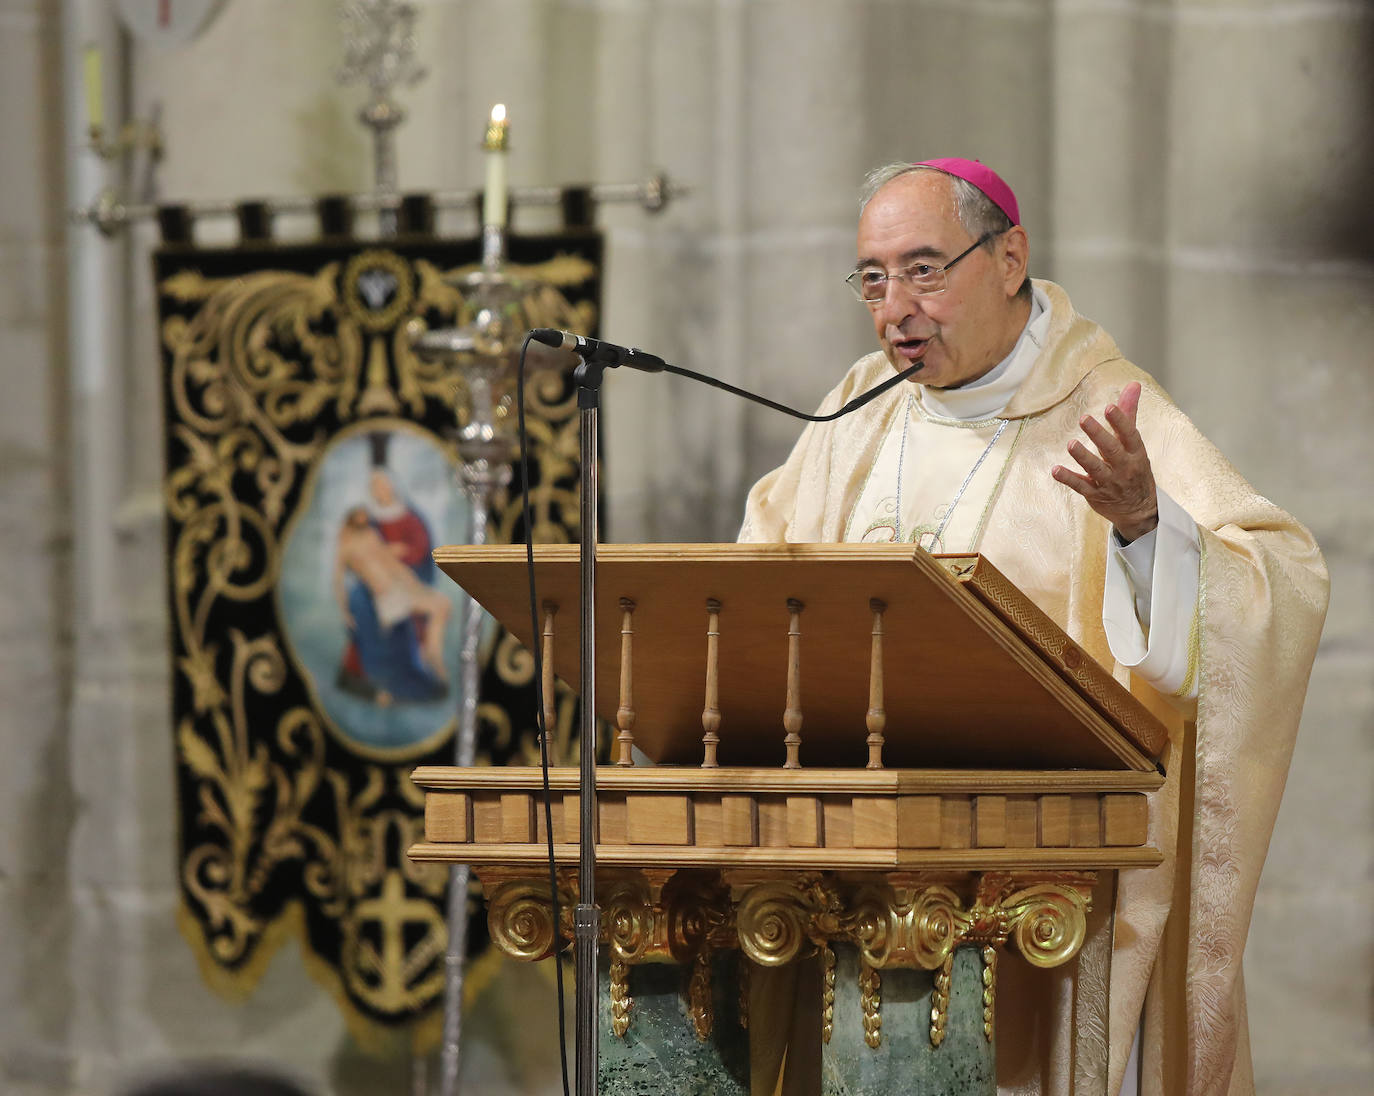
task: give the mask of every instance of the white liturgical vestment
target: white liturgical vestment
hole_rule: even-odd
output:
[[[1044,289],[1034,289],[1030,317],[1010,354],[982,378],[956,389],[935,389],[912,384],[905,410],[883,440],[844,532],[845,541],[919,543],[931,552],[976,552],[1025,420],[1015,422],[999,417],[1031,370],[1043,346],[1051,317]],[[1200,545],[1195,523],[1171,498],[1160,498],[1161,528],[1124,547],[1118,538],[1110,537],[1102,622],[1115,661],[1166,694],[1194,697],[1197,679],[1186,682],[1191,628],[1197,604]]]
[[[1111,944],[1108,1031],[1089,1031],[1073,1012],[1070,968],[1039,971],[998,998],[1019,1004],[998,1020],[998,1080],[1002,1093],[1068,1093],[1087,1067],[1080,1048],[1097,1040],[1110,1047],[1099,1083],[1119,1093],[1142,1010],[1141,1089],[1146,1095],[1253,1093],[1241,964],[1254,896],[1286,775],[1327,599],[1325,564],[1307,529],[1252,489],[1149,376],[1125,360],[1107,332],[1078,314],[1058,285],[1036,280],[1032,315],[1010,357],[977,383],[952,391],[902,384],[844,419],[808,426],[784,464],[759,480],[750,493],[740,540],[807,542],[915,540],[938,551],[978,551],[1171,727],[1163,787],[1152,793],[1149,843],[1163,854],[1163,865],[1119,872]],[[1131,380],[1143,385],[1137,420],[1160,494],[1158,529],[1122,550],[1105,519],[1050,475],[1054,464],[1076,467],[1066,448],[1086,414],[1099,418]],[[881,352],[857,361],[819,409],[826,414],[892,375]]]

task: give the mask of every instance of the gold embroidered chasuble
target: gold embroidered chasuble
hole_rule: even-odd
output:
[[[966,422],[928,415],[913,394],[908,396],[907,406],[898,412],[900,425],[895,424],[882,441],[845,528],[842,540],[876,543],[915,542],[932,552],[958,551],[979,541],[1023,420],[1015,426],[1001,418]]]
[[[1010,422],[968,485],[942,537],[944,551],[979,551],[1171,725],[1166,784],[1153,795],[1151,843],[1165,855],[1164,865],[1120,873],[1110,975],[1109,1092],[1119,1092],[1133,1036],[1143,1016],[1143,1094],[1252,1093],[1241,962],[1257,884],[1279,804],[1327,600],[1326,568],[1313,538],[1297,521],[1255,492],[1149,376],[1125,360],[1107,332],[1075,312],[1061,287],[1037,280],[1051,304],[1050,326],[1033,368],[1000,415]],[[1099,415],[1131,379],[1144,386],[1137,419],[1159,485],[1198,523],[1202,545],[1201,586],[1190,654],[1200,678],[1196,703],[1164,698],[1113,661],[1102,624],[1109,524],[1050,475],[1085,414]],[[785,464],[759,480],[750,493],[740,540],[806,542],[892,538],[895,508],[893,439],[907,435],[902,477],[902,540],[939,525],[964,477],[991,438],[996,423],[960,424],[912,413],[910,391],[901,385],[855,416],[807,427]],[[1006,995],[1006,1018],[999,1017],[999,1089],[1005,1093],[1070,1092],[1074,1037],[1069,968],[1036,973]],[[821,405],[827,413],[891,374],[881,352],[859,360]]]

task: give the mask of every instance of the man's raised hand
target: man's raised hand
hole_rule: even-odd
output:
[[[1057,464],[1051,471],[1053,478],[1083,496],[1091,508],[1111,522],[1123,540],[1130,542],[1152,531],[1158,524],[1157,493],[1150,460],[1136,426],[1136,415],[1141,393],[1139,382],[1129,382],[1116,403],[1108,405],[1104,415],[1110,430],[1090,415],[1081,419],[1079,425],[1097,449],[1096,453],[1076,438],[1068,444],[1068,451],[1083,470],[1083,475]]]

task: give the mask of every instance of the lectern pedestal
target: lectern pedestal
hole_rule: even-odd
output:
[[[1165,729],[976,556],[947,560],[864,546],[604,546],[599,579],[607,634],[597,642],[601,712],[656,759],[697,758],[698,765],[599,768],[593,812],[604,957],[601,1091],[673,1091],[746,1092],[741,1033],[758,1034],[748,1003],[767,999],[740,972],[806,961],[822,965],[817,1001],[769,1000],[769,1009],[814,1010],[821,1047],[815,1092],[992,1092],[998,1018],[1018,1005],[998,996],[998,969],[1005,960],[1049,968],[1077,961],[1086,941],[1106,978],[1114,872],[1161,862],[1148,840],[1150,794],[1164,782],[1155,760]],[[534,769],[434,769],[413,774],[426,793],[425,840],[409,852],[414,859],[468,862],[486,890],[492,941],[508,955],[538,961],[567,946],[576,896],[580,797],[574,769],[551,772],[553,844],[563,924],[553,923],[540,773]],[[519,598],[517,550],[487,548],[436,552],[439,563],[519,636],[529,617]],[[557,603],[544,620],[576,616],[575,557],[552,551],[540,570],[540,591]],[[569,673],[577,645],[545,628],[545,663]],[[1078,1002],[1084,1030],[1105,1031],[1104,994]],[[854,767],[802,767],[812,757]],[[748,763],[772,754],[773,768]]]

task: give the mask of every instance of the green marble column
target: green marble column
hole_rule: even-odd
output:
[[[629,989],[632,1000],[629,1028],[623,1037],[613,1034],[607,950],[602,948],[599,961],[599,1092],[604,1096],[747,1096],[749,1089],[748,1033],[739,1023],[738,953],[727,952],[714,956],[711,964],[713,1015],[712,1032],[704,1042],[697,1038],[687,1004],[688,969],[672,963],[647,963],[629,967]]]
[[[996,1096],[995,1045],[983,1034],[982,961],[979,947],[957,949],[951,979],[948,1025],[942,1045],[933,1048],[930,1038],[931,998],[935,972],[902,969],[880,970],[880,1045],[875,1049],[866,1044],[860,984],[861,963],[855,947],[837,944],[833,1033],[823,1052],[822,1091],[827,1096]]]

